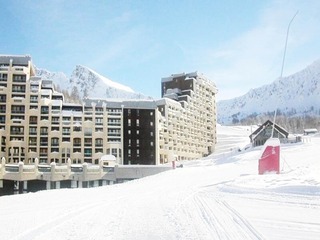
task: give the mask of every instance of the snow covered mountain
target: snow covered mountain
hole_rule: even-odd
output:
[[[144,99],[149,98],[142,94],[134,92],[131,88],[118,83],[114,82],[107,78],[86,67],[79,65],[77,65],[71,76],[70,81],[72,87],[76,86],[78,89],[82,98],[88,97],[91,98],[113,98],[134,99]]]
[[[51,72],[45,69],[37,68],[36,69],[36,74],[37,76],[41,76],[44,79],[52,80],[56,87],[57,86],[58,86],[63,89],[70,89],[70,87],[69,78],[62,72]]]
[[[222,100],[217,103],[218,118],[218,122],[222,124],[230,124],[241,120],[247,117],[274,112],[276,109],[287,116],[298,116],[307,115],[312,116],[320,113],[320,60],[318,60],[301,71],[287,77],[277,79],[273,83],[251,90],[245,95],[228,100]]]
[[[78,64],[69,79],[64,73],[58,72],[51,72],[47,70],[38,68],[36,69],[37,75],[42,77],[45,79],[51,79],[56,86],[58,86],[60,90],[68,90],[70,94],[76,88],[79,95],[81,99],[86,98],[99,98],[104,99],[111,98],[134,99],[146,99],[151,98],[142,94],[135,92],[129,87],[115,82],[101,75],[87,67],[79,65]]]

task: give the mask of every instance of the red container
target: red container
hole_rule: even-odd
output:
[[[280,140],[277,138],[271,138],[266,141],[262,150],[262,154],[259,160],[259,174],[271,173],[275,173],[279,174],[280,172]]]

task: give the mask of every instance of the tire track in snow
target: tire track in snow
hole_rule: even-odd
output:
[[[45,239],[45,234],[55,229],[59,228],[59,226],[63,225],[67,222],[71,222],[72,221],[76,218],[83,214],[85,214],[88,212],[93,212],[93,210],[101,208],[101,206],[105,203],[102,201],[96,201],[96,202],[83,206],[76,208],[64,214],[44,222],[42,225],[38,225],[34,228],[29,229],[26,231],[19,234],[19,235],[12,239],[13,240],[20,240],[41,239]],[[116,199],[119,200],[125,197],[123,197]],[[54,234],[51,236],[55,236]]]
[[[254,228],[247,220],[228,204],[224,200],[220,200],[218,196],[205,192],[199,192],[199,194],[195,195],[194,200],[195,204],[197,204],[200,213],[204,220],[204,222],[211,231],[214,239],[264,239]]]

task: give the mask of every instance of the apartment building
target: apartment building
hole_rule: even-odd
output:
[[[165,163],[174,160],[185,160],[196,159],[211,154],[214,150],[216,139],[216,99],[217,89],[214,83],[203,75],[196,72],[189,73],[175,74],[162,79],[161,85],[162,99],[157,100],[158,108],[163,118],[160,123],[162,127],[160,131],[160,163]]]
[[[120,100],[86,99],[82,104],[66,103],[63,94],[55,90],[52,81],[35,76],[35,72],[30,56],[0,56],[0,135],[1,141],[0,158],[4,157],[7,163],[17,163],[21,161],[27,164],[33,164],[37,158],[40,163],[50,163],[65,164],[70,158],[72,163],[81,163],[85,162],[97,164],[103,155],[114,155],[118,164],[139,164],[150,165],[161,164],[176,160],[196,159],[209,154],[213,151],[216,140],[216,114],[215,101],[216,87],[211,81],[198,73],[178,74],[162,79],[162,100]]]

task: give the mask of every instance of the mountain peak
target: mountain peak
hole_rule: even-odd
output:
[[[129,87],[113,81],[101,75],[88,67],[81,65],[77,65],[75,70],[73,72],[71,79],[73,79],[73,76],[84,79],[84,77],[88,76],[92,77],[96,79],[100,79],[106,86],[109,86],[113,88],[118,89],[122,91],[126,91],[132,93],[134,93],[134,91]]]
[[[105,99],[113,99],[117,98],[124,99],[150,99],[152,98],[136,92],[129,87],[119,83],[113,81],[103,76],[91,69],[85,66],[81,65],[76,65],[69,79],[64,73],[60,72],[51,72],[45,69],[36,68],[36,75],[40,76],[44,79],[48,79],[52,80],[54,84],[63,90],[72,91],[75,89],[79,93],[79,97],[82,99],[86,98]]]

